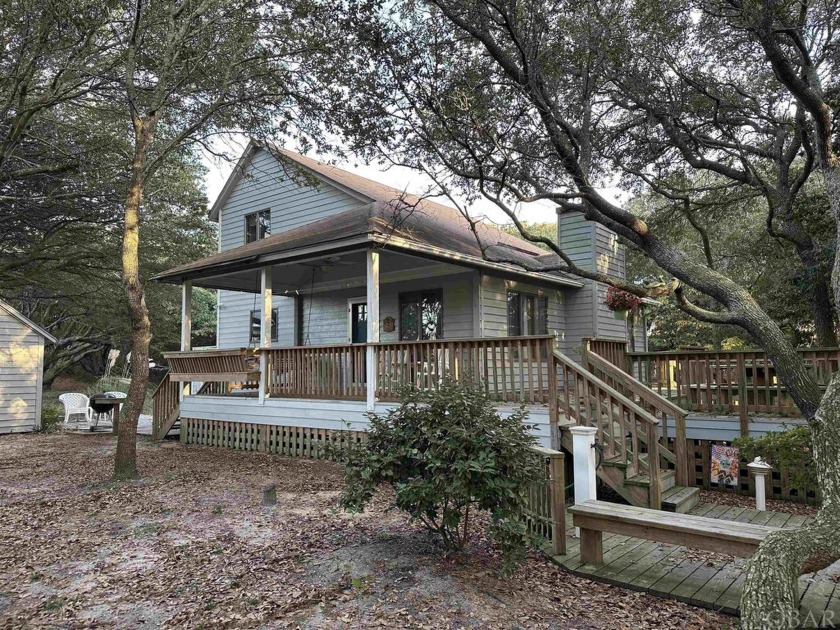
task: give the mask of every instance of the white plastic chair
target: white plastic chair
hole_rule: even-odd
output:
[[[63,404],[65,411],[65,417],[64,421],[65,425],[71,422],[70,418],[74,416],[84,416],[85,422],[91,423],[93,416],[93,411],[89,405],[89,397],[81,393],[66,393],[59,396],[59,401]]]

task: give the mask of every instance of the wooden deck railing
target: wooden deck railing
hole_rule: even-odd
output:
[[[532,447],[537,460],[537,465],[541,467],[542,476],[528,488],[525,510],[526,525],[532,534],[550,543],[552,555],[564,555],[566,550],[565,501],[565,461],[563,452],[540,447]]]
[[[674,426],[673,458],[669,457],[670,452],[667,448],[662,451],[663,457],[675,467],[676,485],[690,486],[691,472],[688,468],[686,429],[686,411],[646,386],[612,362],[606,360],[591,350],[586,356],[586,363],[590,372],[637,404],[660,421],[660,440],[668,441],[668,426]],[[661,462],[664,468],[668,467],[665,462]]]
[[[170,378],[175,381],[191,381],[195,382],[220,381],[241,382],[259,380],[259,364],[258,351],[253,349],[228,349],[226,350],[192,351],[164,353],[164,357],[170,366]]]
[[[675,462],[675,455],[659,442],[659,420],[632,400],[597,377],[555,349],[554,355],[558,377],[559,411],[578,424],[595,427],[597,431],[596,437],[602,446],[605,460],[613,459],[627,464],[627,477],[637,475],[648,475],[650,482],[650,507],[657,510],[661,503],[660,459]],[[655,457],[650,457],[651,452],[655,453]]]
[[[167,372],[152,394],[152,427],[154,439],[161,439],[159,436],[164,426],[177,419],[177,414],[179,410],[179,390],[182,384],[169,378],[171,373]]]
[[[350,400],[363,400],[366,396],[366,347],[363,343],[353,345],[326,345],[293,347],[264,350],[269,356],[268,394],[273,397],[290,397]]]
[[[623,370],[626,365],[627,341],[623,340],[600,338],[583,338],[584,350],[584,357],[589,353],[594,353],[598,355],[602,358]]]
[[[442,376],[447,375],[459,381],[474,380],[482,383],[493,400],[549,404],[550,398],[550,363],[554,340],[552,336],[520,337],[380,343],[374,345],[377,379],[377,397],[382,400],[396,400],[400,386],[407,384],[417,388],[433,390],[438,388]]]
[[[745,351],[690,351],[627,353],[627,370],[640,381],[685,410],[712,413],[738,413],[742,420],[742,430],[747,431],[748,413],[763,413],[779,415],[799,415],[799,412],[777,374],[772,362],[763,351],[749,350]],[[820,385],[825,388],[834,373],[840,369],[840,348],[813,348],[798,351]]]

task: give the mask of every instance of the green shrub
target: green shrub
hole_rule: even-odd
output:
[[[817,481],[811,445],[811,429],[807,426],[799,426],[781,431],[768,433],[760,437],[741,437],[734,440],[734,445],[740,448],[740,456],[748,461],[753,461],[755,457],[762,457],[778,471],[788,469],[792,485],[802,488],[817,488]]]
[[[351,447],[346,453],[345,487],[341,502],[345,509],[359,511],[369,502],[380,484],[387,484],[394,489],[393,506],[406,512],[438,536],[448,551],[462,549],[470,539],[478,512],[490,514],[489,534],[500,547],[508,568],[520,561],[530,541],[524,521],[523,512],[528,487],[541,474],[531,447],[536,444],[525,421],[528,413],[523,408],[502,419],[481,386],[460,384],[448,378],[442,381],[437,391],[401,390],[399,405],[384,415],[369,414],[370,423],[366,442]]]
[[[41,431],[44,433],[52,433],[58,431],[62,427],[64,415],[63,406],[52,404],[43,404],[41,411]]]

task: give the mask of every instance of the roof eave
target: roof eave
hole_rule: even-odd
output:
[[[442,260],[465,266],[492,270],[497,272],[525,277],[543,283],[572,288],[583,288],[583,282],[546,273],[526,270],[507,263],[498,263],[468,254],[463,254],[393,236],[376,234],[371,239],[383,247],[396,249],[412,253],[423,253]]]
[[[41,336],[47,341],[51,343],[56,343],[57,339],[43,328],[28,318],[23,315],[13,307],[0,299],[0,308]]]

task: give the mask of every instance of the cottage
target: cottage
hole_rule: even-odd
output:
[[[528,404],[536,435],[544,446],[560,446],[562,418],[614,428],[603,430],[607,450],[627,465],[615,468],[615,485],[624,490],[625,477],[640,477],[626,493],[645,505],[660,505],[659,476],[643,445],[657,442],[658,420],[580,365],[590,337],[623,351],[631,329],[605,306],[606,286],[550,270],[556,257],[530,243],[484,223],[473,226],[456,209],[400,191],[281,148],[250,143],[209,214],[219,225],[219,253],[159,274],[157,280],[183,285],[182,351],[166,355],[172,370],[155,394],[155,435],[164,436],[179,418],[183,441],[296,454],[316,454],[329,435],[361,437],[370,411],[383,412],[393,405],[400,384],[433,389],[444,375],[480,381],[505,415],[522,403]],[[575,213],[558,215],[558,240],[579,265],[623,278],[625,254],[616,235]],[[190,307],[193,286],[218,290],[218,349],[191,352]],[[635,346],[645,348],[642,335]]]
[[[11,433],[38,430],[41,425],[41,404],[45,342],[53,343],[57,340],[46,331],[20,313],[4,301],[0,300],[0,433]]]

